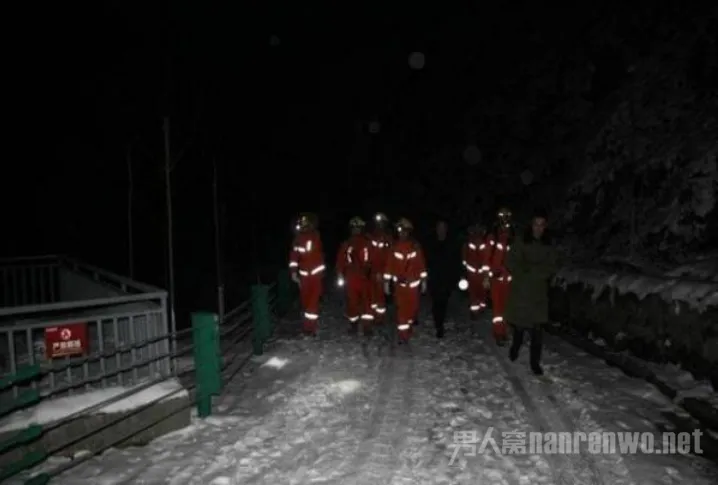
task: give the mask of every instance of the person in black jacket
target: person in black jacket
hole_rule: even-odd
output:
[[[428,281],[429,289],[432,299],[432,311],[437,338],[443,338],[445,331],[445,323],[449,299],[459,279],[461,268],[461,258],[459,242],[453,236],[448,233],[448,222],[441,218],[437,223],[435,236],[426,247],[426,252],[428,271]]]

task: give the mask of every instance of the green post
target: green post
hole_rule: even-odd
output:
[[[253,323],[253,347],[255,355],[262,355],[264,350],[264,345],[271,333],[271,319],[268,301],[268,285],[257,284],[251,287],[251,296]]]
[[[288,312],[291,304],[292,296],[292,284],[288,270],[283,270],[278,274],[277,283],[277,308],[280,316]]]
[[[221,389],[221,372],[219,339],[218,318],[217,314],[206,312],[192,313],[192,322],[194,346],[195,374],[197,385],[197,408],[199,417],[206,417],[210,415],[212,410],[212,396],[219,394]]]

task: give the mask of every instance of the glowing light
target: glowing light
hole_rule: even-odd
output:
[[[467,280],[462,278],[459,282],[458,285],[459,289],[463,291],[467,290],[469,286],[468,282]]]
[[[339,287],[343,287],[345,283],[343,277],[339,277],[337,281],[337,286]]]

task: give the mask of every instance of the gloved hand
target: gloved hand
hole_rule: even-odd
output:
[[[294,272],[293,272],[291,276],[291,278],[294,282],[298,284],[300,283],[300,279],[298,273]]]
[[[421,290],[422,294],[425,294],[427,290],[427,280],[423,279],[421,285]]]
[[[390,284],[388,281],[384,283],[384,291],[386,295],[389,295],[390,293]]]

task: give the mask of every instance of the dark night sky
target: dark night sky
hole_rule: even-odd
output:
[[[229,266],[257,258],[263,265],[285,258],[288,218],[299,210],[318,211],[332,225],[355,212],[411,208],[412,201],[403,196],[406,185],[385,174],[412,173],[412,163],[392,166],[381,150],[402,136],[417,139],[415,157],[457,140],[453,129],[476,90],[501,89],[501,72],[512,69],[512,56],[527,49],[521,34],[523,23],[542,17],[548,31],[572,14],[537,9],[519,14],[515,8],[480,7],[481,2],[448,2],[440,11],[435,4],[387,7],[384,2],[145,2],[111,1],[78,7],[56,6],[28,28],[17,48],[19,127],[23,161],[7,180],[9,203],[14,205],[4,254],[70,253],[125,274],[127,270],[127,150],[132,145],[134,192],[136,265],[138,278],[164,286],[164,187],[162,175],[162,116],[170,114],[174,154],[187,147],[173,174],[178,275],[188,294],[213,281],[212,160],[217,160],[224,217],[223,249]],[[382,132],[364,152],[355,145],[357,125],[361,131],[374,115],[382,121]],[[419,72],[409,69],[406,58],[413,50],[426,53],[427,67]],[[386,207],[364,207],[369,185]],[[250,259],[253,230],[264,250]],[[389,188],[374,183],[384,173]],[[269,45],[272,34],[281,39],[278,46]]]

